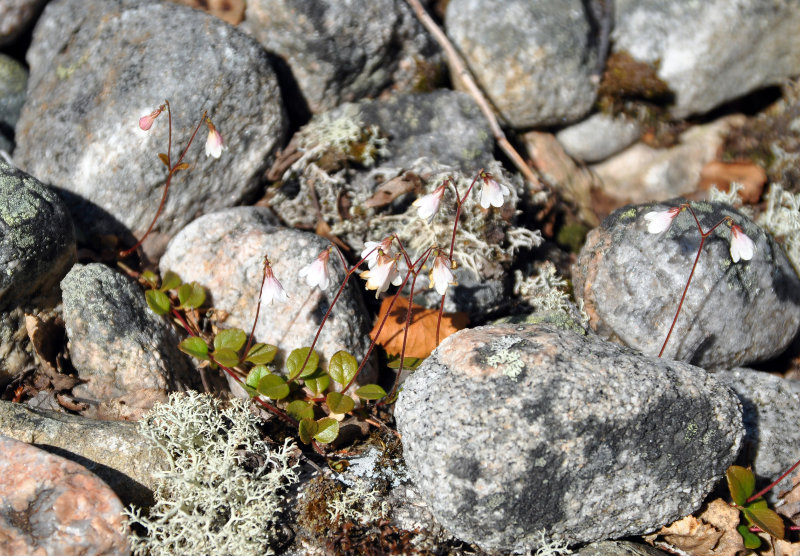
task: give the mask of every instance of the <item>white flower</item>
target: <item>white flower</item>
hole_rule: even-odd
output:
[[[402,278],[397,269],[397,257],[392,258],[384,254],[382,250],[378,254],[375,265],[368,270],[361,273],[360,277],[367,280],[365,287],[369,290],[376,290],[376,298],[378,298],[379,294],[387,290],[390,284],[397,286],[402,283]]]
[[[481,191],[480,204],[484,209],[488,209],[489,206],[500,207],[504,204],[504,196],[509,194],[510,190],[504,185],[499,183],[487,173],[483,172],[481,174],[484,183]]]
[[[387,256],[392,257],[391,246],[393,239],[391,235],[380,242],[365,241],[365,249],[361,251],[361,256],[365,261],[370,269],[371,269],[375,266],[380,250]]]
[[[681,211],[683,207],[674,207],[664,211],[652,211],[645,214],[644,218],[647,222],[647,229],[650,234],[657,234],[666,231],[671,225],[674,219]]]
[[[324,249],[316,259],[299,271],[300,278],[305,277],[306,283],[311,287],[319,286],[321,290],[327,289],[330,282],[330,278],[329,274],[328,265],[330,254],[330,249]]]
[[[754,243],[742,230],[740,226],[732,224],[731,229],[730,254],[734,263],[738,263],[740,259],[743,260],[751,260],[754,253]]]
[[[431,223],[438,210],[445,191],[446,185],[443,184],[432,192],[417,199],[412,204],[418,208],[418,215],[421,219],[426,220]]]
[[[288,297],[282,286],[275,276],[271,268],[269,261],[265,261],[264,278],[261,299],[262,303],[266,303],[270,304],[275,300],[282,302],[286,301]]]
[[[452,265],[450,259],[440,253],[434,259],[433,267],[429,275],[429,288],[435,288],[440,295],[444,295],[449,285],[456,285],[453,273],[451,270]]]
[[[205,147],[205,152],[206,156],[210,156],[216,158],[220,158],[224,146],[222,137],[210,120],[206,119],[207,126],[209,131]]]

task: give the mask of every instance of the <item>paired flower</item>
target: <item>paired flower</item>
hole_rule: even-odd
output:
[[[734,263],[738,263],[740,259],[743,260],[751,260],[754,253],[754,243],[748,236],[744,234],[740,226],[733,224],[731,228],[730,255]]]
[[[454,266],[451,260],[439,251],[434,258],[433,266],[429,274],[429,288],[435,288],[439,295],[445,295],[449,285],[456,285],[452,269]]]
[[[669,229],[673,221],[682,210],[682,206],[677,206],[664,211],[652,211],[645,214],[644,218],[647,222],[647,229],[650,234],[657,234],[663,232]]]
[[[402,283],[402,277],[397,268],[398,254],[393,257],[389,256],[380,248],[378,248],[374,264],[370,266],[370,269],[361,273],[360,277],[367,280],[366,289],[376,291],[376,300],[379,294],[387,290],[390,284],[397,286]]]
[[[479,174],[483,181],[483,186],[481,190],[480,205],[487,210],[490,206],[501,207],[504,203],[504,196],[508,195],[511,191],[506,186],[497,182],[489,173],[483,171]]]
[[[215,158],[220,158],[224,145],[222,137],[213,124],[207,117],[206,122],[209,131],[205,147],[205,152],[206,156],[211,156]]]
[[[385,238],[380,242],[365,241],[365,247],[360,254],[367,264],[369,269],[372,269],[376,264],[379,252],[380,251],[392,258],[391,246],[392,248],[393,237],[390,236]]]
[[[267,303],[271,304],[274,300],[281,302],[286,301],[288,297],[282,286],[273,273],[269,259],[265,257],[264,264],[264,282],[263,282],[261,298],[262,303]]]
[[[306,283],[311,287],[319,286],[321,290],[327,289],[330,282],[330,278],[328,266],[331,251],[331,247],[322,251],[314,261],[302,268],[299,272],[300,278],[305,277]]]
[[[430,224],[438,210],[447,185],[447,180],[442,185],[429,194],[423,196],[417,199],[412,204],[418,208],[418,215],[421,219],[426,220]]]
[[[139,120],[139,127],[144,131],[148,131],[151,127],[156,119],[165,108],[165,105],[161,105],[161,106],[149,114],[141,117]]]

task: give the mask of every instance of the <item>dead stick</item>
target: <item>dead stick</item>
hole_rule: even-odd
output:
[[[445,34],[433,20],[418,0],[406,0],[421,22],[428,30],[443,49],[451,69],[459,78],[470,95],[476,102],[486,118],[495,139],[500,147],[526,179],[538,191],[542,189],[543,185],[522,157],[513,147],[507,139],[498,121],[485,96],[480,89],[455,48]]]

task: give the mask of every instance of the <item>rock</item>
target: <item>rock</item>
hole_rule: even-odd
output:
[[[623,204],[662,201],[697,191],[703,169],[709,162],[715,159],[724,142],[725,136],[732,127],[743,123],[744,117],[740,115],[732,115],[707,124],[694,126],[682,134],[677,145],[666,149],[657,149],[639,142],[590,169],[601,179],[603,193]]]
[[[452,0],[448,3],[445,21],[447,33],[473,72],[478,84],[512,127],[521,128],[565,123],[579,119],[591,109],[596,95],[596,86],[592,78],[597,66],[598,55],[592,29],[582,1],[574,0],[556,3],[520,0]]]
[[[324,292],[310,287],[298,274],[301,268],[315,260],[319,253],[330,246],[329,242],[311,233],[277,227],[275,219],[267,208],[255,207],[238,207],[203,216],[182,230],[170,243],[160,263],[161,274],[169,270],[176,272],[185,282],[196,281],[208,290],[210,302],[215,308],[230,313],[222,326],[240,328],[249,333],[253,325],[262,277],[264,257],[268,256],[274,273],[289,297],[286,303],[262,304],[255,332],[255,340],[279,346],[283,354],[276,361],[284,358],[293,349],[311,345],[320,323],[345,275],[338,257],[334,252],[330,258],[330,284]],[[341,349],[347,350],[360,361],[366,354],[369,343],[368,332],[371,327],[358,288],[362,286],[360,278],[354,276],[340,297],[314,348],[324,362]]]
[[[164,113],[147,133],[138,128],[138,118],[153,111],[166,97],[173,107],[173,162],[177,158],[205,109],[220,131],[228,148],[219,160],[203,157],[204,125],[186,158],[192,168],[175,176],[170,194],[149,248],[151,253],[159,254],[169,237],[201,213],[240,203],[256,195],[262,173],[282,140],[287,126],[276,78],[266,53],[258,43],[213,16],[173,3],[132,0],[67,0],[49,4],[36,29],[27,57],[31,69],[29,94],[17,126],[16,163],[40,179],[62,188],[78,227],[88,236],[104,234],[142,235],[154,216],[161,200],[166,170],[154,155],[167,150],[168,120]]]
[[[463,330],[447,338],[406,382],[394,410],[406,460],[414,485],[439,522],[461,539],[487,550],[529,549],[550,542],[578,543],[642,534],[696,510],[738,453],[743,433],[740,402],[730,390],[699,367],[642,356],[600,339],[544,325],[499,325]]]
[[[635,60],[654,65],[659,78],[666,83],[674,94],[674,103],[671,109],[672,115],[678,118],[706,112],[719,105],[762,87],[779,83],[796,74],[800,59],[796,30],[800,24],[800,6],[790,2],[765,3],[759,0],[692,2],[688,1],[663,3],[659,0],[619,0],[615,6],[615,22],[612,34],[613,52],[628,52]]]
[[[702,225],[708,229],[725,217],[730,217],[756,245],[752,260],[733,263],[729,252],[731,232],[724,223],[706,241],[674,331],[664,353],[665,357],[687,361],[705,368],[728,368],[767,359],[781,353],[797,333],[800,323],[800,282],[782,250],[769,235],[737,211],[721,203],[692,203]],[[572,272],[575,296],[583,299],[592,326],[602,337],[613,339],[650,355],[658,354],[670,328],[695,258],[701,236],[692,217],[686,210],[677,216],[666,233],[652,234],[647,232],[644,216],[649,211],[663,211],[681,203],[676,200],[667,203],[632,206],[619,209],[604,220],[602,226],[590,232]]]
[[[4,46],[10,44],[22,33],[27,29],[39,12],[47,0],[5,0],[0,6],[0,46]]]
[[[280,57],[278,66],[284,86],[295,89],[296,102],[305,105],[292,107],[294,111],[319,113],[344,103],[375,96],[391,85],[401,91],[428,87],[444,69],[438,46],[422,27],[404,0],[358,0],[343,2],[332,0],[298,1],[282,0],[251,0],[247,2],[244,27],[271,52]]]
[[[0,54],[0,135],[11,141],[13,140],[13,131],[18,121],[20,112],[25,101],[28,72],[20,63],[8,56]]]
[[[600,542],[592,543],[580,549],[577,553],[578,556],[666,556],[667,553],[647,545],[624,541],[602,541]]]
[[[641,136],[641,127],[638,122],[623,115],[614,116],[603,113],[597,113],[582,121],[559,131],[555,136],[569,155],[585,162],[592,163],[603,160],[615,154],[629,146]]]
[[[111,489],[97,477],[78,464],[15,440],[0,435],[0,531],[0,536],[3,540],[3,552],[7,554],[130,554],[127,537],[123,529],[124,521],[121,502]]]
[[[33,363],[32,349],[25,328],[25,314],[45,316],[50,314],[58,301],[58,283],[77,258],[73,225],[65,206],[53,191],[29,175],[0,161],[0,262],[0,361],[0,385],[5,385],[9,378]]]
[[[767,485],[786,471],[800,459],[800,452],[796,449],[800,443],[800,433],[796,425],[800,419],[800,381],[784,379],[767,373],[745,368],[715,372],[715,377],[733,389],[742,403],[745,434],[737,465],[751,466],[759,479],[759,487]],[[774,502],[776,493],[790,489],[800,476],[800,470],[796,470],[778,484],[767,496]]]
[[[116,419],[137,419],[156,402],[166,401],[167,393],[192,380],[188,357],[178,350],[179,338],[168,322],[151,311],[147,305],[143,291],[134,281],[99,263],[84,265],[76,264],[61,283],[63,295],[64,319],[68,338],[71,361],[83,383],[73,388],[73,394],[80,400],[89,402],[96,410],[91,416]]]

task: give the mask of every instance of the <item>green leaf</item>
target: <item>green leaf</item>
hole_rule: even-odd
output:
[[[290,416],[298,421],[301,421],[305,419],[309,419],[313,420],[314,416],[314,411],[312,405],[302,400],[295,400],[288,404],[286,411]]]
[[[741,509],[747,519],[762,530],[777,539],[784,540],[785,528],[782,518],[775,512],[769,508],[765,500],[760,499]]]
[[[271,374],[268,368],[262,365],[259,365],[254,367],[249,371],[245,381],[246,385],[252,388],[257,389],[260,381],[265,375]]]
[[[220,365],[229,368],[234,367],[240,363],[240,358],[237,352],[228,348],[221,348],[214,351],[213,356],[214,361]]]
[[[755,478],[753,472],[749,469],[739,466],[729,466],[726,472],[726,476],[730,493],[733,501],[738,506],[745,506],[747,498],[751,496],[755,487]]]
[[[148,305],[153,312],[159,315],[163,315],[169,312],[171,306],[169,298],[165,293],[157,290],[147,290],[145,293],[146,300]]]
[[[214,337],[214,345],[215,349],[227,348],[232,350],[237,351],[243,347],[246,341],[247,337],[246,333],[243,330],[236,328],[222,330]]]
[[[181,279],[177,274],[172,271],[167,270],[164,274],[161,281],[161,286],[159,289],[164,292],[175,289],[179,288],[182,283]]]
[[[349,413],[354,407],[354,402],[352,398],[339,392],[329,392],[326,397],[326,404],[332,413],[341,414]]]
[[[367,384],[355,390],[355,394],[361,398],[367,400],[378,400],[386,396],[387,394],[383,388],[376,384]]]
[[[315,394],[319,394],[325,391],[328,387],[330,383],[330,376],[323,372],[318,372],[304,379],[304,384]]]
[[[258,385],[258,392],[263,395],[271,399],[278,400],[286,397],[290,393],[290,389],[284,378],[274,374],[269,374],[261,378]]]
[[[403,365],[404,369],[413,370],[419,367],[424,360],[424,358],[419,358],[406,356],[403,360]],[[387,366],[392,369],[399,369],[400,365],[400,357],[396,356],[387,363]]]
[[[206,293],[204,288],[195,282],[192,282],[188,284],[182,284],[178,290],[178,295],[181,307],[195,309],[203,305],[206,297]]]
[[[245,359],[247,361],[259,365],[268,364],[273,360],[277,352],[277,347],[273,345],[262,343],[255,343],[250,349]]]
[[[306,419],[301,420],[298,427],[298,430],[301,441],[305,444],[309,444],[314,436],[318,433],[318,427],[317,422],[312,419],[304,418]]]
[[[209,360],[208,353],[208,346],[202,338],[195,336],[184,339],[178,346],[178,348],[185,353],[202,360]]]
[[[332,379],[340,384],[345,385],[349,383],[355,375],[358,369],[358,364],[356,359],[346,351],[342,350],[335,353],[331,358],[328,368],[328,373]]]
[[[151,288],[158,289],[158,276],[152,271],[146,270],[140,275],[141,279],[145,281]]]
[[[287,358],[286,363],[286,367],[290,381],[299,376],[304,377],[312,375],[317,369],[319,362],[319,357],[315,351],[312,351],[310,347],[298,348],[292,351]],[[303,364],[310,351],[311,354],[305,366]]]
[[[317,432],[313,436],[319,443],[326,444],[332,442],[338,436],[339,428],[339,422],[332,418],[326,417],[317,421]]]
[[[742,524],[737,527],[737,530],[742,537],[744,544],[745,548],[753,550],[759,548],[761,544],[761,539],[754,533],[750,531],[748,525]]]

